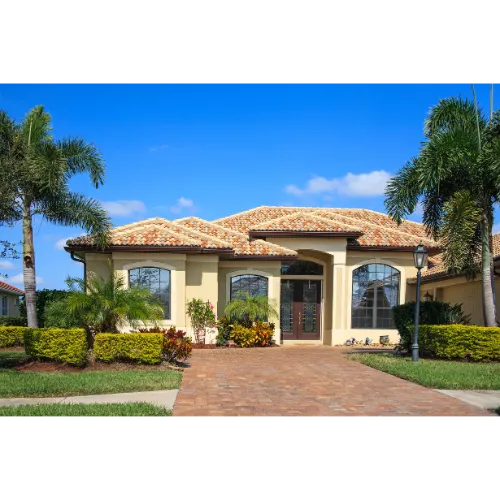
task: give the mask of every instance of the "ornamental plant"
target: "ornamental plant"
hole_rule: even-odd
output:
[[[190,357],[192,353],[192,346],[191,339],[186,336],[186,332],[182,330],[178,330],[173,326],[168,329],[163,329],[158,327],[146,329],[139,329],[139,333],[160,333],[163,335],[162,350],[162,358],[169,362],[178,361],[182,361]]]
[[[228,316],[234,321],[239,323],[249,329],[255,321],[265,321],[275,319],[279,317],[275,302],[271,300],[266,296],[252,296],[249,292],[240,291],[227,305],[224,312]]]
[[[231,330],[230,337],[236,344],[242,347],[262,347],[269,346],[273,343],[274,325],[271,323],[256,321],[252,327],[247,327],[237,323]]]
[[[214,306],[208,301],[204,301],[200,299],[193,299],[187,302],[187,313],[190,318],[191,324],[194,332],[196,343],[205,343],[206,330],[207,328],[216,326],[216,319],[214,311]]]

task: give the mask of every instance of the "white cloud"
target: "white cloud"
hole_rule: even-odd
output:
[[[55,248],[59,250],[63,250],[66,245],[67,240],[75,238],[81,236],[85,235],[81,233],[81,234],[74,236],[70,236],[60,239],[55,243],[54,248]]]
[[[11,262],[7,261],[0,261],[0,269],[13,269],[14,267],[14,266]]]
[[[24,285],[23,275],[24,274],[20,273],[18,274],[5,279],[4,281],[10,284],[15,285]],[[40,276],[36,276],[36,280],[37,286],[44,283],[44,279]]]
[[[383,195],[387,184],[391,177],[389,173],[383,170],[369,172],[368,173],[356,174],[349,173],[340,178],[334,178],[330,180],[320,176],[315,176],[308,181],[306,187],[302,189],[294,185],[288,185],[285,189],[287,193],[297,196],[312,195],[323,195],[327,193],[334,193],[345,196],[362,197],[376,196]]]
[[[194,202],[190,199],[182,197],[180,197],[177,201],[176,205],[174,206],[169,207],[170,211],[173,213],[177,214],[183,211],[183,210],[192,211],[194,208]]]
[[[113,201],[101,202],[102,206],[106,209],[111,216],[123,217],[132,215],[132,214],[145,212],[146,208],[143,202],[138,200],[119,200],[117,201]]]
[[[169,146],[167,144],[163,144],[165,145],[162,145],[151,147],[149,149],[150,152],[157,152],[168,148]]]

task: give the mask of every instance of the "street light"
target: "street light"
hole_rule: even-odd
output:
[[[419,315],[420,303],[420,291],[421,273],[421,269],[427,266],[428,254],[421,242],[413,252],[414,264],[417,269],[416,305],[415,308],[414,337],[414,342],[412,346],[412,361],[417,362],[419,359],[418,332]]]

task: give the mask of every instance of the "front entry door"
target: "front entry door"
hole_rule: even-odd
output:
[[[281,280],[281,289],[280,320],[281,333],[283,340],[320,340],[321,316],[321,280]]]

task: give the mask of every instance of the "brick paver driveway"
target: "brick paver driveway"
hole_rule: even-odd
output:
[[[181,387],[174,408],[174,416],[194,415],[364,415],[489,415],[485,411],[434,391],[414,384],[347,359],[345,349],[322,346],[289,346],[263,349],[194,350],[189,367],[185,370]]]

